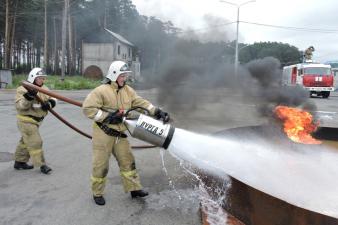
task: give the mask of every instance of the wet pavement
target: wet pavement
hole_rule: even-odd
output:
[[[89,184],[91,167],[91,144],[90,140],[78,134],[58,121],[53,115],[48,115],[41,128],[41,134],[44,141],[44,148],[46,160],[53,170],[52,174],[47,176],[40,173],[38,169],[27,171],[17,171],[13,169],[13,161],[5,160],[0,160],[0,210],[1,224],[36,224],[86,224],[91,225],[100,224],[143,225],[180,225],[186,224],[192,225],[201,224],[199,210],[199,201],[196,193],[195,180],[180,167],[180,162],[171,156],[168,152],[164,152],[164,165],[168,172],[168,177],[162,167],[161,149],[157,148],[140,150],[134,150],[137,165],[144,188],[150,192],[150,196],[144,199],[133,199],[123,192],[116,161],[111,158],[105,197],[106,201],[106,206],[98,206],[93,203]],[[261,124],[266,122],[257,115],[255,102],[236,101],[237,95],[229,95],[226,90],[219,90],[219,100],[196,106],[193,111],[188,109],[175,111],[171,114],[174,126],[206,134],[213,133],[226,128]],[[0,89],[0,119],[1,139],[0,157],[5,158],[15,151],[16,144],[19,139],[19,133],[16,126],[16,113],[13,102],[16,90],[6,90]],[[76,126],[87,133],[91,133],[91,121],[84,116],[79,108],[60,101],[55,110]],[[334,126],[338,121],[335,117],[338,111],[338,96],[335,92],[329,99],[314,99],[325,123],[330,126]],[[83,91],[56,91],[58,93],[81,102],[90,91]],[[157,106],[157,89],[139,90],[138,94],[148,99]],[[132,145],[139,145],[144,143],[131,138]],[[205,97],[215,94],[205,92]],[[160,105],[165,109],[165,105]]]
[[[110,170],[105,194],[106,206],[98,206],[94,204],[89,186],[91,170],[91,144],[90,140],[73,131],[60,122],[51,114],[47,116],[40,129],[44,144],[45,158],[53,170],[52,175],[42,175],[38,169],[27,171],[18,171],[13,169],[13,162],[9,158],[15,150],[16,144],[19,139],[19,133],[16,126],[16,113],[13,103],[15,91],[11,90],[0,90],[1,145],[0,152],[0,210],[1,224],[7,225],[32,224],[36,225],[83,224],[93,225],[98,224],[150,225],[167,224],[200,224],[200,219],[198,210],[199,202],[194,193],[194,183],[180,167],[178,161],[167,152],[164,153],[164,163],[174,186],[169,185],[169,180],[162,168],[161,149],[157,148],[139,150],[135,150],[136,164],[139,171],[144,188],[150,192],[150,196],[145,199],[131,199],[130,195],[123,192],[117,165],[114,159],[110,159]],[[91,121],[83,116],[80,108],[64,103],[60,101],[55,110],[76,126],[87,133],[91,133]],[[70,91],[68,92],[57,92],[77,100],[82,101],[89,91]],[[146,144],[139,141],[131,140],[132,145]]]

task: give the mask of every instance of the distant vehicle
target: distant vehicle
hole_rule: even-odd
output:
[[[309,91],[310,97],[315,94],[324,98],[328,98],[330,96],[330,92],[335,90],[334,85],[334,75],[332,71],[331,66],[323,64],[310,62],[306,62],[283,67],[283,71],[282,80],[282,85],[291,86],[300,86]]]
[[[338,60],[332,60],[330,61],[325,62],[325,64],[331,65],[331,68],[333,72],[334,76],[334,86],[336,91],[338,88]]]

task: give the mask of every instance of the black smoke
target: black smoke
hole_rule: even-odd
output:
[[[205,95],[204,92],[219,88],[223,88],[226,86],[231,86],[232,80],[227,77],[227,74],[233,74],[233,65],[209,61],[207,60],[197,60],[183,56],[179,56],[177,57],[168,59],[161,69],[155,81],[156,85],[159,89],[158,102],[166,106],[168,110],[177,112],[184,109],[191,110],[195,110],[198,104],[203,104],[217,101],[217,96],[212,94]]]
[[[269,116],[273,115],[273,109],[278,105],[283,105],[293,107],[298,107],[302,108],[306,110],[314,111],[316,108],[314,104],[309,101],[309,92],[301,87],[297,86],[282,86],[282,70],[281,65],[278,59],[271,57],[266,57],[266,58],[254,60],[246,64],[245,66],[249,73],[252,79],[246,79],[246,86],[250,88],[244,89],[247,95],[251,96],[255,96],[262,99],[259,109],[260,113],[264,116]]]
[[[155,81],[159,91],[158,97],[158,101],[166,110],[176,113],[193,111],[211,103],[221,103],[224,98],[229,98],[229,96],[224,96],[222,90],[227,90],[227,93],[242,96],[240,98],[229,99],[237,104],[241,103],[245,104],[252,99],[255,104],[260,116],[270,118],[274,117],[274,108],[279,105],[283,105],[293,107],[299,107],[313,112],[317,107],[309,100],[309,93],[300,87],[292,87],[282,86],[282,69],[279,60],[272,57],[254,60],[243,66],[239,66],[238,75],[235,75],[233,64],[219,62],[207,60],[202,58],[198,59],[177,54],[176,57],[171,58],[164,63]],[[224,105],[221,112],[218,116],[231,116],[230,111],[233,112],[229,105]]]

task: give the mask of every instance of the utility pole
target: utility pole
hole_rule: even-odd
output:
[[[236,30],[236,34],[235,51],[235,60],[234,65],[235,69],[234,67],[235,76],[238,77],[238,67],[239,61],[238,63],[239,57],[238,45],[239,33],[239,18],[240,6],[238,6],[237,9],[237,13]]]
[[[49,0],[45,0],[44,2],[45,6],[44,19],[44,68],[47,73],[48,61],[48,44],[47,46],[48,40],[47,23],[47,1]]]
[[[9,22],[9,0],[6,0],[6,10],[5,27],[5,42],[4,59],[3,66],[5,69],[9,69],[9,56],[10,58],[9,49],[9,45],[10,39],[9,41],[10,34],[9,27],[10,29]]]
[[[67,59],[68,65],[68,73],[72,75],[73,73],[74,75],[74,67],[73,60],[74,62],[73,45],[73,29],[72,20],[69,12],[70,8],[69,4],[69,0],[68,1],[68,35],[68,47],[69,45],[68,54],[68,61]]]
[[[66,42],[67,24],[68,14],[68,5],[69,7],[68,1],[70,0],[64,0],[64,9],[62,21],[62,42],[61,59],[61,80],[64,81],[65,75],[65,60]]]
[[[239,22],[240,7],[246,4],[253,2],[255,2],[255,0],[252,0],[244,2],[240,4],[237,4],[230,2],[222,0],[220,0],[220,2],[230,4],[236,7],[237,7],[237,13],[236,28],[236,32],[235,49],[235,57],[234,68],[236,78],[238,74],[239,56],[238,58],[239,52],[238,46],[239,32]]]
[[[56,19],[54,15],[53,20],[53,25],[54,39],[54,43],[53,60],[53,71],[55,75],[57,73],[57,69],[59,65],[58,56],[59,58],[57,44],[56,26]]]

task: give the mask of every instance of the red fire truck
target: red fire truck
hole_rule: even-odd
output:
[[[310,63],[303,63],[286,66],[283,69],[282,84],[289,86],[300,86],[304,88],[309,91],[311,97],[314,93],[318,96],[322,96],[324,98],[328,98],[331,91],[334,91],[334,75],[330,67],[332,66],[318,63]]]

